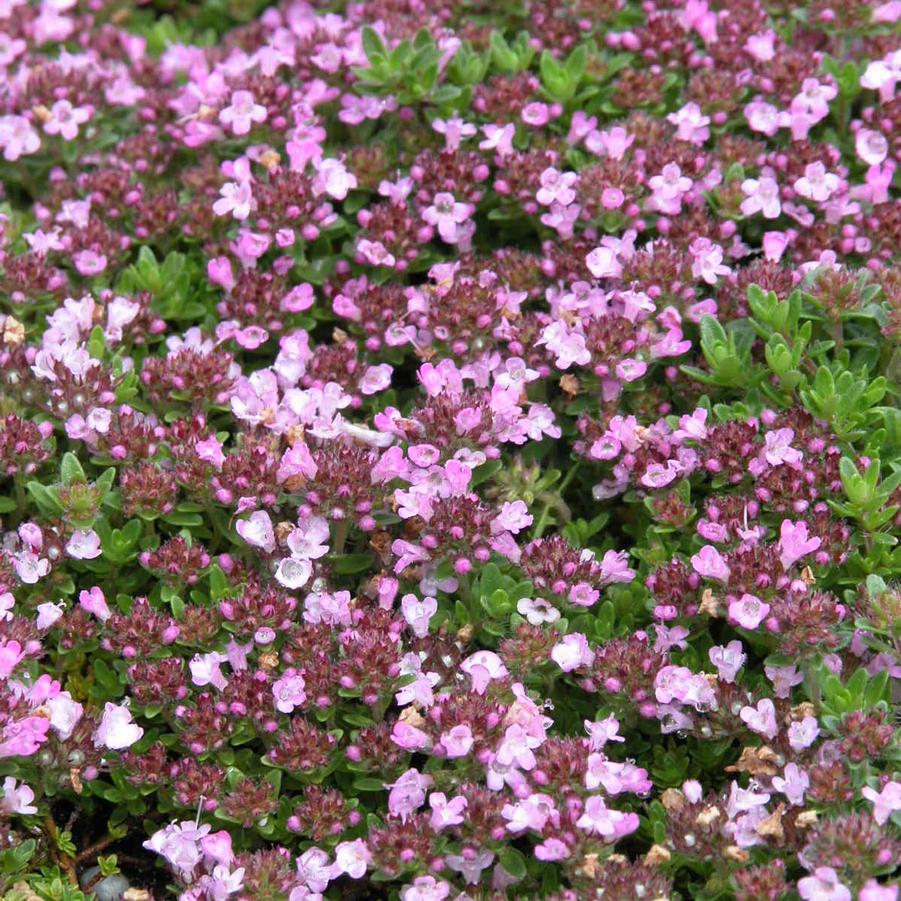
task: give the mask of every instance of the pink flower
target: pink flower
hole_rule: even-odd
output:
[[[2,790],[4,795],[0,799],[0,810],[8,815],[15,814],[26,816],[35,814],[39,811],[33,804],[35,797],[34,793],[28,785],[18,783],[14,777],[8,776],[4,779]]]
[[[620,209],[625,201],[625,194],[621,189],[614,187],[605,187],[601,193],[601,206],[606,210]]]
[[[541,598],[522,598],[517,603],[517,612],[533,625],[539,625],[552,623],[560,619],[561,613],[548,602]]]
[[[420,773],[417,769],[411,768],[402,774],[395,783],[385,786],[390,789],[388,800],[388,806],[390,814],[400,818],[402,822],[406,822],[410,815],[425,803],[427,789],[433,782],[431,777]]]
[[[707,436],[707,429],[706,424],[708,415],[708,411],[702,408],[698,408],[690,415],[683,415],[679,420],[679,428],[674,433],[675,438],[682,441],[688,440],[703,441]]]
[[[68,691],[64,691],[45,701],[45,706],[49,709],[51,726],[61,740],[65,741],[70,738],[76,726],[80,721],[83,715],[83,706],[72,698]]]
[[[752,594],[745,593],[739,599],[730,601],[728,612],[729,620],[742,628],[750,630],[756,629],[762,623],[770,611],[771,607]]]
[[[432,811],[430,819],[430,826],[436,833],[446,828],[462,824],[465,820],[463,815],[468,803],[464,797],[458,796],[448,801],[444,793],[435,792],[429,796],[429,805]]]
[[[668,665],[661,668],[654,679],[655,697],[658,702],[665,705],[676,701],[681,704],[700,710],[706,709],[715,702],[715,695],[704,674],[697,674],[683,666]]]
[[[450,884],[442,880],[437,880],[431,876],[422,876],[415,878],[412,884],[403,888],[400,892],[400,901],[443,901],[449,896],[451,889]]]
[[[669,163],[663,167],[661,174],[653,176],[648,180],[648,184],[653,192],[652,201],[656,209],[665,214],[674,215],[680,213],[682,197],[692,188],[693,180],[682,174],[680,167],[675,163]]]
[[[315,295],[312,285],[307,283],[303,283],[291,289],[282,299],[280,305],[282,310],[293,313],[302,312],[312,307],[315,302]]]
[[[880,792],[866,785],[861,791],[862,796],[874,804],[874,818],[879,825],[884,825],[890,816],[901,809],[901,782],[891,781],[886,784]]]
[[[713,545],[706,545],[696,555],[691,556],[691,563],[695,571],[703,577],[727,583],[730,573],[729,568],[719,551]]]
[[[79,125],[85,124],[91,118],[93,110],[90,106],[74,107],[69,100],[57,100],[50,109],[50,116],[44,124],[44,131],[48,134],[54,135],[58,134],[66,141],[74,140],[78,136]]]
[[[23,116],[15,115],[0,116],[0,147],[3,151],[3,158],[9,162],[14,162],[21,157],[36,153],[41,145],[41,140],[37,131],[33,127],[30,121]]]
[[[585,779],[585,785],[590,791],[602,786],[606,794],[613,795],[628,793],[646,794],[652,788],[652,783],[647,777],[647,771],[630,763],[621,763],[609,760],[603,753],[591,753],[588,758]]]
[[[0,680],[6,680],[12,672],[25,656],[25,652],[22,647],[19,641],[3,638],[0,647]]]
[[[426,222],[436,227],[443,240],[451,244],[457,243],[460,239],[460,226],[467,221],[474,211],[472,204],[457,202],[450,193],[443,192],[435,195],[432,204],[423,211],[422,216]]]
[[[297,858],[296,864],[298,875],[312,892],[324,892],[332,878],[332,868],[328,861],[328,853],[314,846],[307,850]]]
[[[36,627],[40,630],[45,630],[50,628],[63,616],[65,608],[62,602],[56,604],[48,602],[37,605]]]
[[[690,102],[674,113],[667,116],[667,120],[677,128],[676,139],[698,145],[702,145],[710,136],[709,126],[711,121],[710,117],[703,114],[697,103]]]
[[[693,257],[691,270],[694,277],[700,278],[708,284],[715,285],[719,276],[728,276],[731,272],[730,268],[722,264],[723,256],[723,251],[720,245],[712,243],[708,238],[697,238],[691,243],[689,250]]]
[[[806,522],[801,521],[794,523],[786,519],[781,523],[779,544],[780,554],[780,561],[784,569],[787,570],[800,559],[818,549],[822,543],[819,537],[808,538],[808,527]]]
[[[353,879],[358,879],[364,876],[372,857],[368,848],[362,839],[340,842],[335,849],[335,861],[333,867],[333,878],[343,875],[349,876]]]
[[[776,38],[775,31],[769,30],[768,31],[755,34],[749,36],[744,45],[744,49],[759,62],[768,62],[774,58],[776,54],[774,45]]]
[[[473,885],[477,884],[480,880],[482,871],[491,865],[495,858],[494,853],[486,848],[474,853],[465,855],[447,855],[446,860],[448,867],[456,872],[460,872],[467,883]]]
[[[900,888],[898,884],[892,885],[881,885],[874,879],[869,879],[860,890],[858,897],[858,901],[898,901]],[[901,0],[895,0],[900,5],[901,7]]]
[[[315,163],[317,173],[313,180],[313,187],[317,194],[327,194],[331,197],[338,200],[344,200],[350,191],[357,187],[358,182],[356,177],[347,170],[343,162],[337,159],[327,158]]]
[[[454,758],[465,757],[471,751],[474,741],[470,727],[466,725],[458,725],[443,734],[439,740],[438,744],[443,747],[448,758]]]
[[[748,217],[759,211],[766,218],[771,219],[778,218],[781,212],[780,193],[778,182],[770,177],[763,177],[759,179],[747,179],[742,182],[742,191],[747,195],[741,204],[741,212]]]
[[[401,612],[417,638],[423,638],[428,634],[430,619],[436,614],[438,607],[437,600],[432,597],[426,597],[421,600],[411,593],[403,597],[401,601]]]
[[[374,266],[384,266],[390,268],[395,266],[396,262],[395,256],[389,252],[381,242],[377,241],[374,242],[367,239],[357,239],[356,248],[357,253],[362,260]]]
[[[791,723],[788,729],[788,737],[791,748],[798,752],[810,747],[819,735],[819,727],[816,718],[812,716],[806,716],[802,721]]]
[[[755,132],[763,134],[769,137],[773,137],[779,129],[788,125],[790,120],[788,113],[779,111],[775,106],[756,99],[744,107],[744,114],[750,129]]]
[[[711,662],[717,669],[720,680],[729,683],[734,683],[738,672],[744,664],[747,658],[740,641],[734,640],[725,646],[715,646],[709,649],[708,655]]]
[[[782,698],[790,697],[792,688],[802,683],[804,679],[803,674],[798,671],[797,667],[793,665],[783,666],[773,666],[765,665],[764,670],[767,677],[773,685],[777,697]]]
[[[541,186],[537,192],[536,197],[537,201],[544,206],[550,206],[556,202],[565,207],[572,203],[576,196],[573,186],[578,182],[578,175],[574,172],[561,172],[550,166],[543,171],[540,177]]]
[[[829,102],[837,96],[839,90],[832,84],[824,84],[813,78],[806,78],[802,84],[802,90],[792,101],[790,109],[793,114],[802,114],[808,117],[811,124],[818,122],[827,116],[829,111]]]
[[[586,147],[593,153],[600,155],[605,154],[615,161],[623,160],[627,150],[634,143],[635,137],[627,132],[625,128],[618,126],[605,131],[592,131],[586,138]]]
[[[791,233],[776,231],[768,231],[763,233],[763,240],[764,258],[768,261],[773,261],[778,262],[782,257],[784,252],[791,240]]]
[[[490,523],[492,534],[496,534],[505,530],[515,534],[529,527],[533,521],[533,517],[529,512],[524,501],[519,500],[511,502],[504,502],[497,516]]]
[[[883,23],[894,24],[901,20],[901,0],[888,0],[875,8],[872,13],[871,20],[874,23]],[[893,897],[898,895],[896,890]],[[875,901],[875,899],[870,900]]]
[[[460,670],[471,678],[473,690],[478,694],[484,694],[489,682],[505,678],[509,673],[501,658],[494,652],[486,650],[480,650],[466,658],[460,666]]]
[[[888,103],[893,99],[897,82],[901,79],[901,51],[896,50],[882,59],[870,62],[860,79],[860,85],[866,89],[878,90],[882,101]]]
[[[225,689],[228,683],[221,671],[221,664],[227,661],[228,657],[218,652],[212,652],[204,654],[196,654],[189,663],[190,670],[193,684],[201,687],[212,685],[221,691]]]
[[[851,891],[838,880],[838,875],[832,867],[819,867],[814,870],[814,875],[800,879],[797,884],[797,889],[803,901],[851,901],[852,897]]]
[[[47,737],[51,724],[45,716],[29,716],[19,720],[6,722],[0,735],[0,759],[19,756],[29,756],[35,753]]]
[[[495,150],[499,157],[506,157],[514,152],[512,141],[515,135],[515,124],[509,123],[503,126],[492,124],[484,125],[480,128],[487,138],[479,143],[479,149],[484,150]]]
[[[248,135],[254,123],[261,123],[267,120],[267,108],[256,103],[252,93],[246,90],[239,90],[232,93],[230,105],[221,110],[218,118],[223,125],[230,126],[234,135]]]
[[[551,658],[560,668],[564,672],[571,672],[583,666],[590,666],[594,661],[594,652],[590,649],[586,636],[580,633],[570,633],[554,646],[551,652]]]
[[[275,535],[269,514],[264,511],[254,511],[247,520],[238,520],[235,526],[237,532],[247,543],[254,547],[260,548],[268,553],[272,553],[275,549]]]
[[[73,559],[86,560],[95,559],[102,554],[99,535],[92,530],[76,530],[70,538],[66,545],[66,551]]]
[[[319,559],[329,552],[328,542],[330,535],[328,522],[323,517],[315,516],[301,522],[287,537],[287,544],[294,559],[305,560]]]
[[[663,464],[654,462],[649,464],[646,471],[641,477],[640,482],[645,486],[656,489],[665,487],[671,483],[680,475],[682,468],[675,460],[667,460],[665,467]]]
[[[449,120],[437,118],[432,122],[432,129],[445,137],[445,149],[449,151],[456,151],[460,146],[464,138],[472,137],[478,132],[476,126],[461,119],[458,115],[454,114]]]
[[[617,583],[627,583],[633,581],[636,575],[634,570],[629,567],[628,554],[624,551],[611,550],[606,551],[600,562],[602,579],[604,584]]]
[[[312,572],[312,564],[307,560],[299,560],[291,558],[285,558],[280,561],[274,575],[276,580],[283,586],[290,590],[294,590],[302,587],[308,582]]]
[[[108,261],[106,256],[90,249],[86,249],[78,252],[73,255],[73,261],[78,272],[85,277],[96,275],[102,272],[106,269]]]
[[[238,182],[226,182],[220,189],[221,198],[213,204],[213,211],[218,216],[224,216],[231,213],[234,219],[242,221],[249,217],[254,201],[250,181],[242,180]]]
[[[792,806],[800,806],[803,802],[805,793],[810,784],[810,780],[806,772],[800,769],[797,764],[792,762],[785,767],[784,777],[772,777],[772,784],[775,789],[785,795]]]
[[[687,0],[685,7],[679,16],[679,22],[684,29],[696,31],[706,44],[717,42],[717,13],[709,9],[708,0]]]
[[[887,158],[889,147],[886,137],[881,133],[872,129],[861,128],[855,135],[855,149],[859,158],[869,166],[878,166]]]
[[[368,367],[361,377],[359,385],[361,394],[368,396],[378,393],[385,390],[390,386],[393,367],[389,364],[380,364]]]
[[[497,751],[496,762],[503,767],[508,767],[512,766],[529,771],[535,768],[537,760],[533,751],[543,743],[543,738],[530,733],[524,726],[518,723],[514,723],[506,728],[503,741]]]
[[[561,840],[554,838],[548,838],[542,843],[535,846],[534,851],[536,859],[546,862],[555,862],[567,859],[571,853],[569,847]]]
[[[204,858],[199,842],[212,831],[208,824],[197,825],[192,821],[185,821],[181,823],[172,823],[155,833],[144,843],[144,847],[162,856],[179,875],[183,879],[189,882],[194,878],[194,871]]]
[[[774,739],[778,733],[778,729],[774,703],[769,699],[760,699],[756,707],[746,706],[741,709],[740,717],[752,731],[762,735],[769,740]]]
[[[617,258],[616,250],[605,246],[601,246],[591,251],[586,258],[586,264],[590,272],[597,278],[618,278],[622,273],[622,267]]]
[[[102,622],[106,622],[112,615],[105,598],[103,591],[97,586],[93,586],[90,590],[82,590],[79,595],[79,604],[81,608],[95,616]]]
[[[866,187],[870,202],[875,205],[887,202],[889,198],[889,189],[892,183],[896,167],[895,160],[888,160],[881,166],[871,166],[866,172]]]
[[[432,743],[428,735],[420,729],[402,721],[398,720],[395,724],[393,729],[391,738],[394,743],[405,750],[416,751],[431,747]]]
[[[275,701],[275,706],[280,712],[288,714],[292,713],[296,707],[301,706],[306,699],[305,682],[302,675],[294,669],[290,669],[273,684],[272,691]]]
[[[530,830],[541,834],[550,819],[556,816],[557,812],[552,797],[539,793],[534,793],[514,804],[506,804],[502,809],[501,814],[506,821],[506,829],[513,834],[518,834]]]
[[[588,735],[589,749],[594,752],[600,751],[609,741],[625,742],[625,738],[619,735],[620,723],[612,713],[603,720],[593,722],[588,720],[582,721]]]
[[[143,729],[133,722],[132,714],[126,706],[106,702],[102,719],[94,735],[94,743],[96,748],[102,746],[112,750],[125,750],[140,740],[144,733]]]
[[[607,808],[603,798],[599,796],[590,796],[585,804],[584,812],[576,823],[577,827],[592,834],[597,834],[608,840],[615,840],[636,830],[639,825],[639,820],[637,815],[633,813],[625,813]]]
[[[823,163],[818,161],[807,165],[803,176],[795,181],[794,190],[801,196],[817,202],[825,202],[838,190],[840,183],[839,177],[832,173],[827,172]]]
[[[551,108],[547,104],[540,102],[533,102],[526,105],[521,112],[521,120],[528,125],[535,127],[541,127],[547,124],[551,120],[552,114]]]
[[[220,469],[225,460],[225,455],[222,450],[222,444],[215,435],[210,435],[208,438],[197,441],[193,447],[198,459],[209,463],[217,469]]]
[[[803,452],[790,445],[795,436],[794,429],[784,428],[769,432],[765,436],[765,447],[763,453],[766,462],[772,466],[786,464],[793,468],[797,469],[803,460]]]

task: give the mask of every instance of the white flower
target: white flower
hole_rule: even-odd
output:
[[[101,555],[100,539],[96,532],[92,530],[76,530],[66,545],[66,550],[69,555],[75,559],[95,559]]]
[[[103,746],[111,750],[123,750],[131,746],[140,740],[144,733],[143,729],[133,722],[132,714],[126,706],[106,702],[102,720],[94,736],[95,747]]]
[[[273,552],[275,548],[275,537],[273,527],[269,515],[264,511],[255,511],[248,519],[239,521],[236,525],[236,531],[251,546],[260,548],[269,553]]]
[[[306,584],[312,573],[312,564],[307,560],[299,560],[291,558],[281,560],[275,573],[275,579],[283,586],[289,589],[297,589]]]
[[[532,625],[536,626],[554,622],[560,618],[560,612],[548,602],[541,598],[522,598],[517,603],[517,611]]]

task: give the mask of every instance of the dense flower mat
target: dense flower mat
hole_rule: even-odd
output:
[[[901,1],[851,0],[367,0],[351,3],[126,3],[119,0],[0,0],[0,518],[0,896],[7,901],[102,899],[564,899],[896,901],[901,850],[901,592],[901,411],[901,207],[898,200]]]

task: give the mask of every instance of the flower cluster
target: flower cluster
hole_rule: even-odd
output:
[[[901,845],[901,557],[901,375],[899,0],[787,3],[765,0],[530,0],[525,4],[364,0],[358,3],[10,0],[0,3],[0,895],[7,898],[233,901],[577,899],[899,901]]]

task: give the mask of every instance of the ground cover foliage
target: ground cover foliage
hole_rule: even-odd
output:
[[[899,2],[742,0],[365,0],[355,3],[125,3],[103,0],[1,0],[0,42],[0,896],[9,901],[103,899],[577,899],[893,901],[899,897],[901,577],[901,279],[899,275]]]

